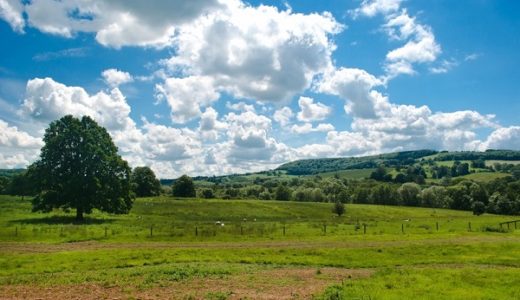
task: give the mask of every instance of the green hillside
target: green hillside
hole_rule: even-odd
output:
[[[439,152],[432,150],[419,150],[415,151],[410,151],[398,152],[371,156],[338,158],[333,158],[311,159],[299,160],[281,165],[276,169],[285,171],[291,175],[308,175],[329,172],[334,172],[342,170],[375,168],[381,164],[388,166],[404,166],[413,164],[422,161],[461,161],[484,160],[491,160],[505,162],[512,162],[520,160],[520,151],[506,150],[488,150],[484,152],[465,151],[459,152],[446,152],[448,151]]]

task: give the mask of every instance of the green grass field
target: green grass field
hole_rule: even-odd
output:
[[[0,196],[0,299],[52,298],[57,299],[77,297],[91,299],[112,298],[237,299],[491,299],[520,299],[520,229],[499,229],[498,223],[515,219],[515,217],[490,215],[474,216],[469,212],[438,209],[361,205],[347,205],[347,214],[338,218],[331,213],[331,204],[246,200],[220,200],[176,199],[165,197],[137,199],[130,214],[117,216],[96,212],[87,218],[87,224],[74,224],[73,213],[53,212],[48,214],[30,213],[30,202],[19,197]]]

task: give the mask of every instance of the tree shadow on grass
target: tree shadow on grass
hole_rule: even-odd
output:
[[[104,219],[96,218],[85,216],[83,221],[77,221],[75,216],[46,216],[48,217],[36,218],[30,218],[11,220],[10,223],[23,224],[32,224],[36,225],[40,224],[53,225],[63,225],[67,224],[82,225],[91,225],[108,224],[113,223],[116,219]]]

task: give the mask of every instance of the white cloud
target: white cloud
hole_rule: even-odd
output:
[[[439,65],[430,67],[429,69],[431,73],[436,74],[441,74],[446,73],[458,65],[458,62],[454,60],[443,60]]]
[[[88,115],[110,130],[127,130],[135,126],[134,121],[129,118],[130,108],[125,98],[119,89],[115,88],[108,94],[103,91],[91,96],[81,87],[69,87],[57,82],[50,78],[35,78],[27,82],[26,95],[22,103],[21,112],[24,114],[42,122],[47,123],[68,114],[76,116]]]
[[[329,37],[339,32],[342,28],[329,13],[297,14],[289,10],[281,11],[274,7],[266,6],[253,7],[238,1],[232,1],[226,10],[220,10],[201,18],[196,22],[181,27],[174,41],[177,51],[166,63],[172,71],[182,70],[186,74],[212,77],[215,89],[232,94],[235,98],[252,99],[265,102],[276,102],[287,101],[296,94],[302,92],[309,87],[313,78],[331,65],[331,55],[335,47]]]
[[[418,24],[415,19],[409,16],[406,10],[402,10],[399,15],[392,15],[387,17],[387,22],[384,27],[391,38],[402,40],[408,40],[406,44],[387,53],[386,58],[386,68],[389,79],[400,74],[413,74],[413,64],[420,63],[429,63],[434,62],[441,53],[441,47],[436,41],[432,29],[426,25]]]
[[[306,97],[301,96],[298,101],[299,106],[300,110],[297,115],[298,120],[305,122],[309,122],[322,120],[326,118],[331,112],[331,108],[319,102],[315,103],[312,98]]]
[[[0,168],[20,168],[25,167],[33,161],[35,160],[39,152],[39,150],[43,145],[41,138],[34,137],[26,132],[22,131],[15,126],[11,126],[6,122],[0,119]]]
[[[372,17],[378,14],[388,14],[397,11],[400,7],[400,5],[403,0],[363,0],[359,8],[357,8],[349,12],[356,18],[361,15],[369,17]]]
[[[483,143],[479,143],[478,148],[479,150],[483,151],[487,149],[505,149],[520,150],[520,126],[511,126],[509,127],[505,127],[499,128],[492,132]]]
[[[364,0],[358,8],[350,12],[356,18],[360,16],[373,17],[379,14],[383,15],[386,21],[382,28],[387,34],[391,40],[406,41],[404,45],[388,52],[386,56],[385,69],[386,73],[385,80],[389,80],[401,74],[406,74],[411,75],[417,73],[414,69],[414,64],[431,63],[435,61],[442,52],[441,47],[436,41],[432,29],[428,26],[417,22],[415,17],[411,17],[408,13],[406,9],[401,8],[402,0]],[[442,70],[448,70],[446,67]],[[441,69],[437,68],[437,72]]]
[[[466,55],[464,59],[466,61],[472,61],[477,59],[482,56],[481,54],[477,53],[471,53],[473,54]]]
[[[216,110],[209,106],[201,116],[199,123],[199,131],[203,137],[203,138],[211,140],[216,140],[219,136],[219,132],[227,127],[227,124],[219,121],[218,118],[218,114]]]
[[[189,76],[191,77],[179,78],[169,78],[165,80],[164,84],[160,84],[156,86],[159,97],[166,97],[168,103],[171,109],[171,120],[177,123],[184,123],[196,117],[200,116],[201,112],[201,107],[205,107],[209,105],[220,97],[220,95],[213,87],[213,82],[212,78],[204,76]]]
[[[326,132],[335,130],[334,126],[332,124],[328,123],[321,123],[314,127],[309,123],[305,123],[301,125],[296,125],[296,124],[291,127],[291,132],[295,133],[296,134],[304,134],[312,132]]]
[[[7,22],[13,30],[19,33],[24,33],[25,21],[23,17],[23,5],[17,0],[0,0],[0,18]]]
[[[172,161],[186,159],[201,154],[201,143],[198,139],[196,133],[188,129],[181,129],[169,127],[152,123],[145,122],[143,126],[143,135],[144,137],[141,143],[142,150],[145,158],[155,161]]]
[[[30,2],[25,5],[29,25],[43,32],[68,37],[72,37],[78,32],[94,33],[98,42],[102,45],[117,48],[125,46],[141,46],[164,47],[170,45],[176,28],[185,23],[192,21],[214,9],[222,8],[223,6],[218,0],[187,1],[175,0],[170,1],[156,0],[146,2],[117,0],[77,1],[66,1],[40,0]]]
[[[283,108],[276,110],[274,114],[273,113],[273,118],[276,122],[280,123],[281,126],[285,126],[286,125],[290,122],[294,115],[293,111],[288,107],[283,107]]]
[[[324,75],[322,79],[315,88],[319,92],[326,93],[338,96],[347,101],[345,108],[346,112],[355,116],[363,118],[371,118],[375,117],[375,108],[381,100],[381,95],[371,89],[382,84],[381,80],[361,69],[349,68],[340,68],[329,72]]]
[[[34,137],[23,131],[20,131],[17,127],[13,126],[9,126],[7,122],[0,120],[0,147],[5,147],[24,148],[35,149],[39,148],[44,145],[40,139]]]
[[[133,77],[127,72],[125,72],[115,69],[111,68],[113,69],[107,69],[102,72],[102,76],[107,85],[111,87],[111,88],[115,88],[122,84],[128,83],[133,81]]]
[[[254,105],[243,103],[245,102],[232,103],[228,101],[227,103],[226,101],[226,107],[231,110],[238,111],[249,111],[254,112],[256,111]]]

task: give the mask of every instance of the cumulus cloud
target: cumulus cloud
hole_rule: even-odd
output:
[[[25,167],[33,161],[37,157],[39,150],[43,145],[41,138],[35,137],[19,129],[15,126],[11,126],[6,122],[0,119],[0,168],[20,168]]]
[[[504,127],[498,128],[490,134],[484,142],[479,142],[475,144],[479,145],[477,147],[478,150],[495,149],[520,149],[520,126],[511,126],[509,127]]]
[[[199,131],[204,139],[216,140],[219,136],[219,131],[225,129],[227,124],[218,120],[218,112],[214,109],[212,107],[208,107],[205,111],[201,116],[199,123]]]
[[[24,33],[25,21],[23,17],[23,5],[17,0],[0,0],[0,18],[7,22],[13,30],[19,33]]]
[[[14,126],[9,126],[7,122],[0,120],[0,147],[6,147],[25,148],[34,149],[39,148],[44,145],[40,139],[32,136],[25,132],[20,130]]]
[[[31,117],[42,122],[47,123],[68,114],[79,116],[88,115],[110,130],[126,130],[135,126],[135,122],[128,117],[131,110],[124,96],[119,89],[115,88],[108,94],[103,91],[91,96],[81,87],[71,87],[57,82],[50,78],[35,78],[27,82],[26,94],[21,107],[21,113]]]
[[[297,116],[298,120],[305,122],[309,122],[322,120],[326,118],[331,112],[331,108],[319,102],[314,103],[314,101],[312,98],[306,97],[301,96],[298,101],[298,104],[300,108],[300,112],[298,112]]]
[[[171,45],[176,28],[185,23],[190,22],[213,10],[225,7],[217,0],[186,1],[178,0],[169,1],[155,0],[146,2],[117,0],[73,1],[38,0],[25,3],[24,7],[17,1],[7,1],[17,4],[19,8],[24,8],[27,15],[28,25],[43,32],[72,38],[78,32],[94,33],[99,43],[105,46],[118,48],[125,46],[163,47]],[[19,27],[24,28],[22,23]],[[7,3],[5,0],[0,3]]]
[[[252,99],[264,102],[274,102],[287,101],[296,94],[302,92],[310,86],[313,78],[331,65],[331,55],[335,47],[329,36],[339,33],[343,27],[328,13],[298,14],[289,10],[281,11],[271,6],[252,7],[239,1],[233,1],[226,10],[221,10],[201,18],[196,22],[181,27],[174,41],[177,50],[175,55],[165,63],[172,70],[181,70],[186,74],[212,77],[216,89],[232,94],[236,98]]]
[[[325,132],[332,131],[335,129],[333,125],[329,123],[321,123],[314,127],[310,123],[306,123],[301,125],[296,125],[296,124],[291,127],[291,132],[298,134],[304,134],[312,132]]]
[[[248,111],[255,112],[255,108],[254,105],[243,103],[245,102],[232,103],[228,101],[227,103],[226,101],[226,107],[231,110],[238,111]]]
[[[132,82],[133,78],[128,72],[124,72],[116,69],[111,68],[113,69],[107,69],[102,72],[102,76],[106,84],[112,88],[115,88],[122,84]]]
[[[273,118],[276,122],[280,123],[281,126],[285,126],[286,125],[290,122],[294,115],[293,111],[288,107],[283,107],[283,108],[276,110],[274,114],[273,113]]]
[[[417,22],[416,18],[409,15],[406,9],[400,7],[403,0],[364,0],[358,8],[351,11],[351,14],[356,18],[360,16],[373,17],[379,14],[383,15],[386,21],[382,28],[387,34],[391,40],[404,41],[404,45],[388,52],[386,56],[385,67],[386,75],[384,80],[389,80],[401,74],[406,74],[410,75],[415,73],[414,64],[431,63],[435,61],[442,52],[441,47],[436,41],[433,31],[429,26]],[[449,70],[445,65],[442,70]],[[438,66],[435,70],[439,71],[441,70]]]
[[[409,16],[406,10],[402,10],[400,14],[387,17],[388,21],[384,26],[390,37],[399,40],[407,40],[406,44],[387,53],[386,58],[386,69],[389,77],[394,77],[402,73],[407,74],[413,73],[413,64],[420,63],[427,63],[434,62],[441,53],[441,47],[436,41],[432,29],[428,26],[417,23],[415,18]]]
[[[175,161],[190,158],[201,153],[201,144],[197,137],[196,133],[188,129],[180,129],[146,122],[143,126],[143,135],[144,137],[141,143],[143,153],[146,158],[158,161]]]
[[[205,76],[190,76],[183,78],[167,78],[164,83],[156,85],[159,99],[165,97],[171,109],[171,120],[177,123],[184,123],[196,117],[200,116],[201,112],[201,107],[206,107],[221,96],[214,88],[212,78]]]
[[[354,68],[339,68],[326,73],[315,88],[319,92],[326,93],[338,96],[347,101],[345,108],[346,112],[355,116],[363,118],[371,118],[375,117],[375,108],[379,102],[385,101],[380,94],[371,89],[382,84],[381,80],[363,70]]]

